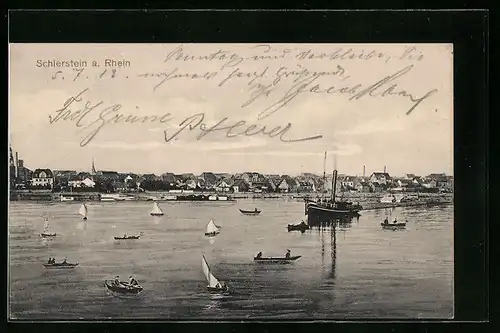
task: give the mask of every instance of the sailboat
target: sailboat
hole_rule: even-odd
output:
[[[211,219],[206,228],[205,236],[212,237],[218,235],[220,232],[220,227],[217,226]]]
[[[84,221],[88,220],[87,219],[88,208],[87,207],[85,203],[83,203],[78,212],[81,216],[82,215]]]
[[[46,216],[45,218],[44,230],[41,234],[41,237],[47,238],[51,237],[55,237],[56,235],[56,233],[50,231],[48,218]]]
[[[158,204],[155,202],[153,206],[153,208],[150,214],[150,215],[155,216],[162,216],[164,215],[163,211],[159,208]]]
[[[212,274],[209,266],[203,254],[202,256],[202,269],[208,283],[207,288],[208,291],[213,292],[229,292],[229,288],[225,283],[220,281],[213,275]]]

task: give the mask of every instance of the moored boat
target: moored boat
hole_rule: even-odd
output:
[[[60,199],[61,202],[73,201],[76,199],[73,197],[67,197],[62,195],[61,194]]]
[[[220,281],[212,274],[209,266],[203,254],[202,256],[202,269],[206,279],[208,283],[207,288],[208,292],[223,293],[228,293],[229,291],[229,286],[225,283],[226,282]]]
[[[105,284],[108,289],[114,292],[125,294],[139,294],[143,289],[143,287],[139,285],[131,285],[128,283],[120,281],[118,285],[112,281],[111,280],[108,284],[108,280],[105,280]]]
[[[162,216],[164,215],[163,211],[159,208],[158,204],[155,202],[153,206],[153,208],[151,212],[150,213],[151,216]]]
[[[256,208],[253,210],[245,210],[239,209],[240,212],[245,215],[255,216],[260,214],[261,212],[261,210],[259,210]]]

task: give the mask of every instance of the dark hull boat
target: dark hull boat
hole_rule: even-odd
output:
[[[206,233],[205,232],[205,236],[210,237],[214,237],[218,235],[220,233],[217,231],[214,232]]]
[[[402,222],[398,223],[381,223],[381,226],[386,229],[399,229],[406,228],[406,223]]]
[[[43,264],[43,266],[47,269],[72,269],[79,265],[79,263],[72,264],[70,263],[55,263],[53,264]]]
[[[135,240],[140,238],[140,234],[139,236],[134,236],[118,237],[114,237],[115,240]]]
[[[299,256],[292,256],[288,258],[284,257],[263,257],[257,258],[259,257],[254,257],[254,261],[259,263],[270,264],[283,264],[292,263],[300,258],[301,258],[300,254]]]
[[[212,293],[229,293],[229,288],[227,286],[220,288],[207,286],[207,291],[211,292]]]
[[[250,210],[250,211],[239,209],[240,212],[245,215],[255,216],[260,214],[262,212],[259,210]]]
[[[309,226],[307,224],[303,224],[291,225],[290,224],[287,226],[288,232],[295,231],[297,231],[306,232],[304,231],[309,230]]]
[[[123,282],[120,282],[119,286],[112,283],[108,283],[108,281],[105,281],[105,284],[108,289],[114,292],[125,294],[136,294],[140,293],[143,289],[143,287],[139,285],[133,286],[130,285]]]
[[[44,238],[49,238],[56,237],[56,233],[41,233],[40,236]]]

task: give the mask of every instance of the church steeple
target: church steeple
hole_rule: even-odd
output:
[[[92,162],[92,175],[95,175],[97,171],[96,171],[94,159],[93,157]]]

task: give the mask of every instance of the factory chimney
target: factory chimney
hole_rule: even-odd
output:
[[[19,174],[19,163],[18,152],[16,152],[15,155],[15,175],[16,179],[18,178]]]
[[[384,166],[384,173],[387,173],[387,168],[388,167]]]
[[[366,167],[367,166],[363,165],[363,178],[365,178],[366,174]]]

